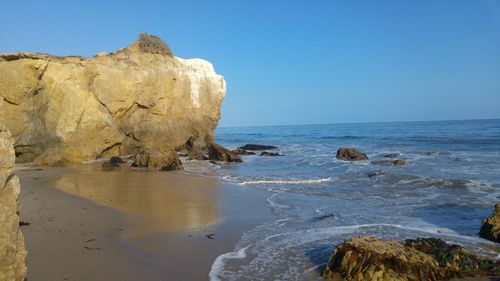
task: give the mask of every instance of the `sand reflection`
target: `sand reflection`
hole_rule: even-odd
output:
[[[117,168],[112,171],[105,171],[97,164],[78,167],[77,172],[64,175],[53,182],[55,187],[65,192],[89,199],[96,203],[114,208],[131,217],[137,227],[133,230],[142,234],[164,233],[175,231],[196,231],[218,223],[222,220],[218,215],[217,200],[218,185],[216,181],[208,178],[191,176],[171,172],[139,171],[126,167]]]

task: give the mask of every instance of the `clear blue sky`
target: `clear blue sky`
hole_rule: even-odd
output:
[[[500,118],[500,0],[354,1],[247,1],[240,0],[214,1],[78,1],[42,1],[2,0],[2,15],[0,19],[0,52],[33,51],[62,55],[73,54],[89,56],[101,51],[112,51],[125,46],[135,40],[139,32],[147,32],[161,37],[171,46],[176,56],[187,58],[198,57],[212,61],[218,73],[225,76],[228,86],[228,93],[223,105],[221,126],[387,121]]]

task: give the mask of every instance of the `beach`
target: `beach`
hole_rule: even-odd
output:
[[[148,171],[143,169],[132,169],[125,164],[112,170],[103,169],[99,163],[58,167],[33,167],[25,164],[16,166],[16,174],[20,177],[22,188],[20,199],[21,221],[28,223],[22,227],[27,249],[28,281],[45,280],[207,280],[213,262],[219,255],[232,250],[244,232],[272,218],[269,208],[265,206],[267,192],[224,183],[214,179],[175,172]]]

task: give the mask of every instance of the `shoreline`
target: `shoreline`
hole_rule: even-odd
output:
[[[28,280],[153,280],[172,279],[207,280],[212,264],[219,255],[232,251],[244,232],[272,218],[271,210],[266,206],[267,192],[224,183],[207,177],[188,175],[183,173],[134,170],[124,165],[112,171],[104,171],[99,163],[59,168],[32,167],[27,165],[16,165],[16,173],[20,178],[22,188],[20,198],[21,220],[30,224],[22,227],[28,253]]]

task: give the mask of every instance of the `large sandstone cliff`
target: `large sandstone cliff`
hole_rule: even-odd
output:
[[[59,57],[42,54],[18,53],[0,55],[0,94],[3,98],[7,125],[13,136],[17,160],[21,162],[33,161],[37,164],[53,164],[67,162],[79,162],[117,154],[124,155],[133,154],[143,150],[170,152],[186,145],[192,150],[200,150],[213,141],[213,131],[220,117],[220,107],[226,92],[224,77],[217,75],[209,62],[199,59],[182,59],[173,56],[169,47],[157,37],[142,34],[138,41],[125,48],[109,54],[99,54],[91,58],[73,57]]]
[[[25,257],[26,253],[23,236],[19,228],[18,198],[20,190],[19,179],[13,174],[15,157],[12,139],[8,129],[6,128],[2,112],[2,106],[3,100],[0,96],[0,280],[13,280],[17,281],[24,280],[26,275]]]

